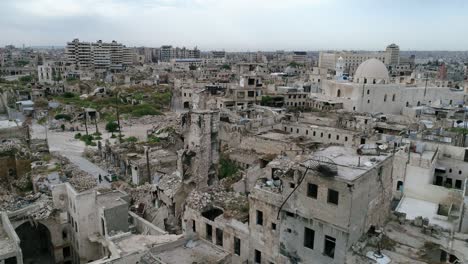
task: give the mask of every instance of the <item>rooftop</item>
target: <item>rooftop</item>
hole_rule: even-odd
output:
[[[114,241],[116,245],[119,249],[123,255],[134,252],[147,250],[155,246],[175,241],[182,237],[179,235],[136,235],[132,234],[116,241]]]
[[[22,123],[18,121],[19,122],[7,120],[0,120],[0,129],[13,128],[18,127],[22,125]]]
[[[313,156],[320,156],[325,157],[330,159],[337,165],[338,171],[338,175],[336,176],[345,180],[352,181],[356,180],[361,175],[377,165],[379,163],[383,161],[389,157],[385,154],[377,155],[358,155],[356,149],[354,148],[339,146],[330,146],[324,149],[321,149],[314,153]]]
[[[179,246],[170,248],[161,252],[156,249],[151,252],[156,258],[161,260],[163,263],[172,264],[181,264],[204,263],[218,263],[228,256],[228,253],[217,247],[212,244],[206,242],[202,240],[198,240],[194,241],[190,241],[184,245],[179,245]]]
[[[125,193],[118,191],[112,191],[107,193],[99,194],[97,197],[97,204],[98,204],[106,208],[110,208],[126,204],[128,203],[124,200],[127,195]]]

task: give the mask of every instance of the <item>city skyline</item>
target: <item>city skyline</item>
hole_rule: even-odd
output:
[[[154,1],[144,0],[132,1],[118,0],[86,1],[66,0],[61,1],[47,0],[28,0],[10,1],[0,2],[0,46],[12,44],[18,46],[63,46],[74,37],[84,41],[95,41],[101,39],[105,41],[116,40],[128,46],[143,46],[156,47],[166,44],[171,44],[175,46],[198,47],[203,50],[249,51],[263,50],[267,51],[282,50],[382,50],[390,43],[397,43],[402,50],[439,50],[460,51],[467,50],[468,38],[462,36],[464,15],[468,5],[462,1],[451,1],[450,5],[436,1],[380,1],[378,5],[374,1],[366,0],[343,1],[337,0],[295,0],[287,2],[276,0],[233,1],[227,0],[164,0]]]

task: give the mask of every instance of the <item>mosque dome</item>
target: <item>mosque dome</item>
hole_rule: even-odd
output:
[[[389,82],[389,74],[387,69],[383,62],[377,59],[373,58],[361,63],[355,72],[354,77],[354,81],[359,83],[380,84]]]

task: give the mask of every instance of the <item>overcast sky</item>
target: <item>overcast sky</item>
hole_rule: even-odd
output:
[[[462,0],[201,0],[0,0],[0,46],[11,44],[18,45],[55,45],[64,46],[66,42],[76,38],[86,41],[95,41],[99,39],[106,41],[116,40],[128,46],[145,46],[156,47],[166,44],[190,47],[198,46],[202,50],[223,49],[227,51],[293,50],[352,49],[383,50],[388,43],[396,42],[402,50],[468,50],[468,0]]]

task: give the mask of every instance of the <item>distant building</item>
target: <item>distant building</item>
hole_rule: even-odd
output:
[[[291,61],[298,63],[305,63],[307,60],[307,52],[303,51],[294,51],[291,57]]]
[[[174,48],[170,45],[165,45],[160,48],[160,53],[159,60],[163,62],[169,62],[173,59],[196,59],[200,58],[200,51],[196,46],[193,50],[189,49],[184,48],[186,47],[181,48],[175,47],[177,48]]]
[[[386,47],[386,51],[385,51],[388,55],[389,61],[388,59],[388,64],[393,65],[398,65],[399,63],[400,56],[399,51],[400,51],[399,46],[393,43]]]
[[[438,71],[437,78],[441,80],[446,80],[447,78],[447,68],[445,63],[443,63],[439,66]]]
[[[212,51],[212,54],[213,58],[225,58],[226,56],[226,52],[224,51]]]
[[[67,58],[67,63],[76,67],[77,70],[90,69],[106,71],[107,70],[120,70],[129,65],[133,64],[135,54],[134,50],[114,41],[110,43],[105,43],[100,40],[94,43],[88,42],[80,42],[79,39],[75,39],[67,44],[65,53]]]

